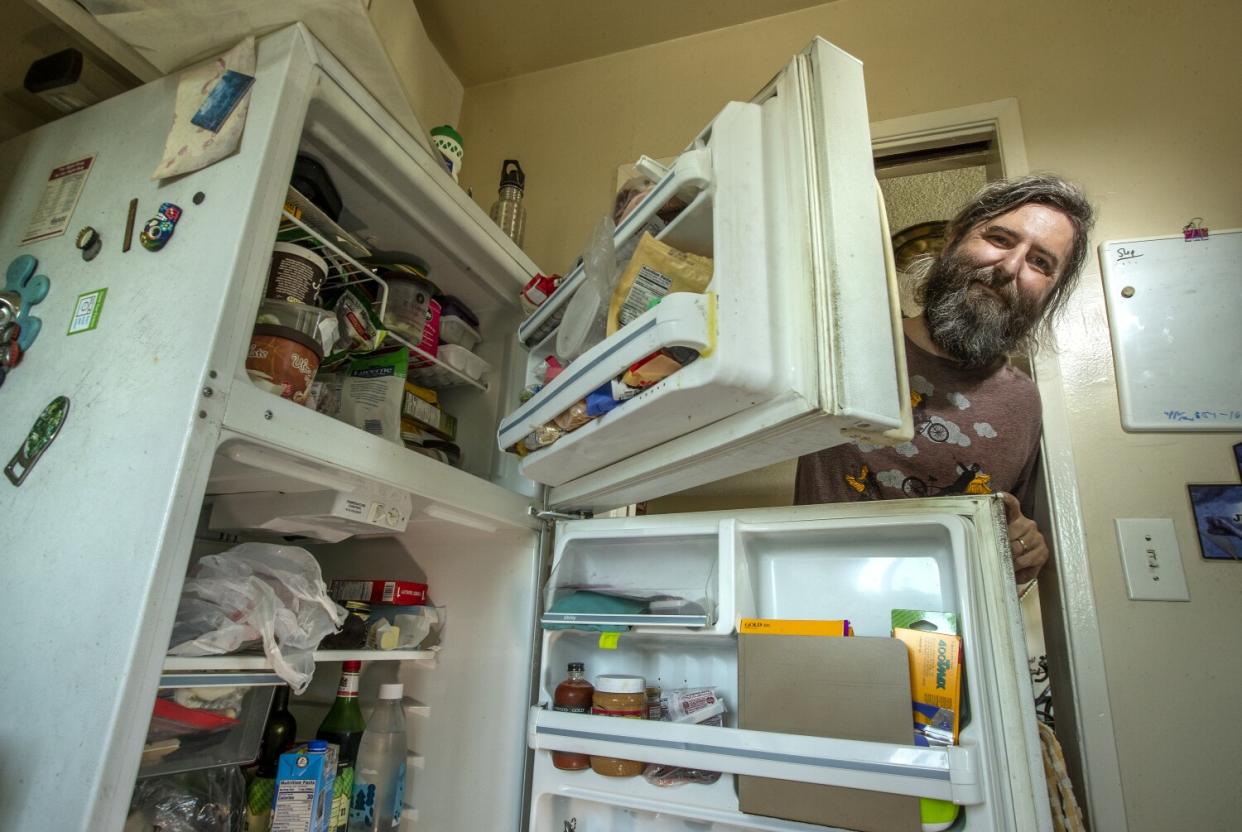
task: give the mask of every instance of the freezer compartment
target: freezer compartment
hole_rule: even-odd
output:
[[[783,199],[784,173],[765,130],[765,120],[774,117],[759,104],[729,103],[697,141],[711,150],[711,184],[660,235],[675,248],[713,257],[712,276],[707,291],[715,302],[698,297],[702,310],[690,310],[693,295],[681,300],[673,294],[569,364],[564,372],[501,422],[497,444],[506,451],[611,379],[619,379],[630,366],[662,348],[675,345],[692,347],[700,356],[607,413],[523,456],[520,469],[524,476],[544,484],[560,486],[758,404],[782,397],[793,385],[781,322],[785,300],[802,291],[803,273],[781,270],[778,249],[795,247],[792,236],[768,213],[767,204]],[[538,365],[552,348],[551,338],[533,351],[526,382],[539,383]]]
[[[256,760],[275,685],[285,684],[271,672],[232,672],[210,673],[167,672],[162,676],[141,758],[138,778],[227,765],[246,765]]]
[[[393,445],[403,448],[403,439],[419,445],[414,450],[488,480],[497,476],[497,468],[517,467],[500,460],[493,438],[516,346],[511,336],[521,316],[516,294],[536,268],[518,249],[496,239],[498,230],[420,145],[386,122],[379,108],[345,78],[317,71],[294,147],[286,151],[290,171],[296,156],[312,159],[330,179],[344,207],[334,219],[303,194],[281,185],[281,200],[266,226],[256,226],[252,236],[308,249],[321,256],[330,268],[314,303],[344,332],[347,317],[366,317],[335,306],[344,291],[352,292],[384,325],[394,320],[396,277],[374,273],[374,262],[421,262],[439,293],[453,298],[450,311],[466,308],[477,317],[480,341],[469,348],[451,344],[441,353],[431,323],[424,342],[390,325],[379,352],[404,346],[410,351],[410,381],[437,389],[438,407],[456,420],[454,436],[403,429],[401,409],[377,416],[361,412],[347,423],[357,430],[381,434]],[[270,260],[266,256],[249,279],[246,296],[238,304],[237,338],[242,342],[233,387],[250,386],[251,333],[256,316],[272,311],[264,304]],[[348,362],[325,366],[328,355],[341,355],[345,340],[320,333],[313,323],[302,334],[320,337],[324,360],[313,374],[321,382],[330,371],[348,372]],[[326,420],[338,409],[319,384],[302,398]],[[260,414],[283,406],[281,402],[266,402]],[[281,392],[278,379],[266,382],[265,389]]]

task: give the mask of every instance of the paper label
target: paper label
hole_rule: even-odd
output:
[[[20,244],[25,244],[58,236],[64,233],[68,226],[96,156],[90,156],[55,168],[50,174],[39,203]]]

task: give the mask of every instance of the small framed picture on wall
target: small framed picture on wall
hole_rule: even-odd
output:
[[[1242,562],[1242,484],[1189,484],[1188,489],[1203,559]]]

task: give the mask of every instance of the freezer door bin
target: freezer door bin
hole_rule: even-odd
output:
[[[661,201],[690,189],[690,204],[658,234],[676,249],[712,257],[713,274],[705,295],[673,294],[582,355],[499,424],[498,445],[507,451],[640,359],[665,347],[690,347],[699,357],[604,415],[524,455],[519,468],[525,476],[552,487],[548,502],[557,507],[603,507],[647,499],[857,438],[889,443],[908,439],[910,422],[903,342],[887,231],[874,177],[862,69],[857,60],[818,38],[749,103],[729,103],[679,158],[647,200]],[[540,383],[544,358],[555,353],[556,330],[531,348],[527,384]],[[616,232],[618,247],[643,226],[627,219]],[[634,214],[651,214],[656,206],[641,203]],[[582,282],[568,277],[567,292]]]

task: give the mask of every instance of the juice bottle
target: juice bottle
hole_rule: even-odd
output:
[[[568,664],[568,677],[557,686],[553,699],[553,711],[583,714],[590,714],[594,687],[584,676],[584,663],[574,662]],[[572,771],[590,768],[590,755],[556,751],[552,751],[552,762],[557,769]]]

